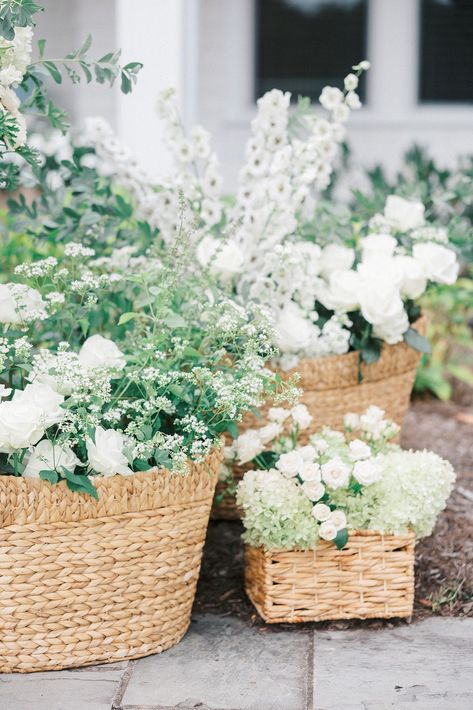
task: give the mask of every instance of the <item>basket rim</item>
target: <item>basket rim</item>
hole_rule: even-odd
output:
[[[412,541],[416,541],[416,536],[413,530],[409,530],[405,533],[400,534],[386,533],[380,531],[360,529],[353,529],[348,532],[349,539],[356,537],[369,537],[390,538],[397,538]],[[295,548],[289,549],[266,549],[263,545],[255,546],[245,543],[245,549],[248,549],[262,553],[266,556],[269,556],[274,554],[305,553],[311,553],[317,550],[318,544],[314,547],[303,550]],[[323,541],[322,539],[321,544],[333,544],[333,541]],[[344,550],[340,550],[334,546],[334,550],[339,552]]]
[[[339,355],[334,355],[317,358],[301,358],[296,366],[282,373],[284,379],[299,374],[300,378],[299,384],[306,389],[312,389],[307,385],[306,381],[318,380],[320,386],[327,379],[327,372],[333,371],[337,379],[337,388],[345,388],[352,387],[354,378],[358,381],[359,359],[359,351],[355,350]],[[399,366],[394,368],[395,372],[401,373],[413,367],[413,363],[421,355],[403,341],[393,345],[384,343],[379,360],[371,364],[362,363],[361,368],[363,375],[363,382],[376,382],[385,378],[385,372],[401,353],[405,353],[405,363],[399,362]],[[423,314],[409,326],[422,333],[426,332],[428,322],[427,315]],[[330,386],[322,389],[331,389],[334,387]]]

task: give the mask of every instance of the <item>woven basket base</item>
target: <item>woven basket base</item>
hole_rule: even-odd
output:
[[[383,535],[366,531],[350,532],[348,544],[343,550],[337,550],[333,543],[319,542],[315,550],[307,551],[265,551],[261,548],[245,547],[245,590],[261,617],[268,623],[294,623],[343,619],[350,619],[410,617],[413,610],[414,588],[414,555],[415,537],[413,533],[400,536]]]
[[[73,499],[68,521],[10,524],[0,529],[0,672],[27,672],[59,669],[125,660],[160,652],[176,644],[184,635],[189,625],[212,498],[221,456],[220,452],[212,462],[212,472],[207,464],[194,466],[187,477],[156,471],[125,478],[117,476],[99,483],[99,501]],[[35,496],[41,495],[48,483],[21,479],[5,482],[4,487],[19,485],[22,495],[30,485],[30,517],[40,512]],[[129,510],[112,515],[92,516],[104,508]],[[52,486],[52,495],[57,496],[62,493]]]

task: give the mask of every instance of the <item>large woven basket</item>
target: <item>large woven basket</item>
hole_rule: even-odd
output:
[[[72,492],[62,484],[53,486],[42,480],[0,476],[0,672],[31,672],[129,659],[163,651],[179,641],[188,629],[211,504],[221,459],[221,450],[216,450],[204,464],[190,464],[190,474],[183,476],[156,469],[126,477],[118,476],[95,480],[100,500]]]
[[[376,363],[369,365],[362,365],[362,380],[359,384],[359,352],[351,352],[344,355],[323,358],[302,360],[294,370],[281,374],[286,378],[298,372],[300,376],[298,386],[304,391],[300,401],[307,406],[313,418],[310,427],[304,432],[305,438],[326,426],[342,429],[344,416],[349,412],[362,413],[371,405],[377,405],[385,411],[387,417],[402,426],[408,406],[417,368],[421,354],[402,342],[392,346],[384,345],[380,359]],[[226,484],[219,481],[216,492],[217,500],[212,509],[212,517],[224,519],[238,519],[240,516],[232,495],[226,494]],[[240,433],[250,428],[262,426],[265,421],[268,407],[262,407],[260,419],[252,414],[247,415],[239,428]],[[422,317],[412,326],[424,335],[427,327],[426,317]],[[235,479],[240,480],[246,468],[235,466],[234,471]]]
[[[414,557],[415,537],[413,533],[397,536],[365,531],[350,532],[348,543],[344,549],[338,550],[332,542],[319,542],[313,551],[266,551],[261,548],[245,547],[245,587],[248,595],[262,618],[268,623],[289,623],[357,618],[377,618],[410,617],[413,610],[414,588]]]

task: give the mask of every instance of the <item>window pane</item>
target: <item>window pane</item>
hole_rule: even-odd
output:
[[[256,98],[268,90],[275,88],[291,91],[295,100],[298,95],[308,96],[315,101],[323,88],[326,84],[342,87],[343,79],[354,63],[366,58],[366,24],[367,0],[256,0],[256,73],[255,90]],[[359,89],[363,98],[363,80]]]
[[[459,102],[473,102],[473,0],[421,0],[421,48],[420,101]]]

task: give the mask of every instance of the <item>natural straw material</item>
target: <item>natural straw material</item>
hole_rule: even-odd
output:
[[[245,547],[245,590],[261,616],[268,623],[290,623],[339,619],[408,617],[412,616],[414,592],[414,557],[415,537],[413,533],[397,536],[365,531],[350,532],[347,546],[339,551],[332,542],[320,541],[313,551],[266,551],[262,548]]]
[[[70,491],[63,483],[53,486],[43,480],[0,476],[0,672],[26,672],[56,669],[135,658],[162,651],[177,643],[187,630],[198,576],[211,503],[221,461],[221,449],[215,451],[204,464],[191,463],[189,475],[183,476],[156,469],[126,477],[95,478],[99,500]]]
[[[363,413],[371,405],[377,405],[385,411],[386,418],[402,425],[408,406],[417,368],[421,355],[403,342],[392,346],[384,345],[379,361],[370,365],[362,365],[362,382],[358,383],[359,367],[359,352],[352,352],[342,355],[323,358],[301,360],[295,369],[281,375],[285,378],[298,372],[301,376],[298,385],[303,391],[301,402],[307,406],[313,418],[310,426],[304,433],[304,438],[326,426],[336,429],[343,428],[344,417],[348,412]],[[240,515],[235,505],[234,496],[225,493],[226,487],[225,483],[219,481],[216,493],[220,502],[212,507],[212,518],[238,519]],[[248,429],[262,426],[266,421],[268,407],[262,407],[261,418],[251,415],[246,416],[239,428],[241,434]],[[422,317],[413,326],[420,333],[425,335],[427,325],[426,318]],[[240,481],[247,467],[234,467],[234,477]]]

